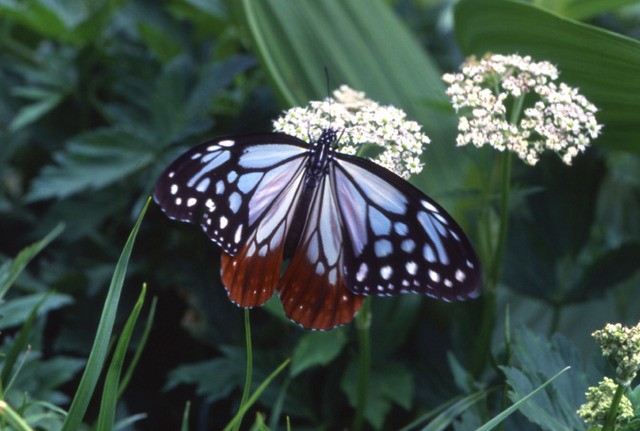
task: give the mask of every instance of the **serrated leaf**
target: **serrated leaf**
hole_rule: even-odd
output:
[[[596,115],[599,122],[605,125],[602,136],[594,141],[594,145],[603,145],[627,151],[640,152],[640,128],[636,127],[640,113],[640,98],[635,96],[640,93],[640,42],[618,34],[557,16],[525,2],[504,0],[464,0],[457,4],[455,10],[455,26],[457,38],[464,53],[482,56],[487,52],[528,54],[538,61],[547,60],[557,65],[561,73],[560,80],[580,90],[600,110]]]
[[[588,386],[584,375],[579,353],[569,340],[556,333],[550,341],[540,335],[535,334],[522,325],[517,329],[513,345],[513,359],[516,366],[508,367],[500,367],[507,377],[507,382],[510,388],[509,397],[514,402],[522,399],[567,366],[571,366],[572,370],[556,379],[544,390],[520,407],[520,411],[531,421],[537,424],[543,429],[552,431],[560,429],[584,429],[584,423],[575,411],[583,400]]]
[[[390,363],[385,363],[371,370],[368,393],[364,416],[375,429],[381,429],[386,416],[394,403],[406,409],[410,408],[413,397],[413,381],[409,372],[401,366]],[[358,393],[358,363],[353,362],[347,367],[341,382],[342,391],[346,394],[350,404],[355,407],[357,403]]]
[[[197,384],[197,394],[205,397],[210,403],[226,397],[235,389],[240,388],[244,379],[246,364],[246,356],[241,349],[226,347],[225,349],[226,356],[221,358],[189,364],[179,366],[170,372],[164,390],[169,390],[181,384]]]
[[[64,224],[59,224],[48,234],[41,240],[23,249],[14,260],[9,260],[3,263],[0,267],[0,300],[2,300],[10,287],[31,260],[44,248],[64,230]]]
[[[339,355],[347,341],[347,337],[342,328],[338,328],[332,331],[322,332],[312,332],[305,335],[298,341],[293,353],[290,371],[290,375],[293,377],[310,368],[321,365],[325,365],[329,363]]]
[[[109,128],[86,133],[77,137],[67,145],[64,151],[54,154],[57,164],[45,166],[40,174],[33,182],[26,199],[32,201],[56,197],[61,198],[89,189],[94,190],[106,187],[117,181],[122,180],[129,175],[146,167],[154,159],[155,149],[150,137],[143,132],[117,128]]]
[[[9,130],[14,132],[38,120],[49,112],[61,103],[66,95],[63,94],[56,93],[43,98],[36,102],[23,106],[17,113],[9,125]]]
[[[167,62],[181,53],[183,49],[180,43],[173,38],[163,29],[159,28],[148,22],[139,22],[138,30],[142,38],[150,50],[163,62]]]
[[[39,293],[15,298],[0,304],[0,330],[20,325],[25,322],[31,312],[47,293]],[[42,315],[47,313],[52,310],[58,309],[73,302],[72,296],[61,294],[51,294],[43,303],[38,310],[38,315]]]

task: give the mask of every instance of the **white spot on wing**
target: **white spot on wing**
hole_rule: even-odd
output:
[[[380,269],[380,274],[383,279],[388,280],[389,280],[393,272],[391,267],[387,265]]]
[[[368,272],[368,266],[363,261],[360,266],[357,273],[356,274],[356,279],[358,282],[362,282],[366,277]]]
[[[405,264],[405,267],[408,273],[412,275],[416,275],[418,267],[416,263],[414,261],[410,261]]]
[[[222,146],[223,147],[230,147],[234,145],[235,143],[235,141],[231,140],[223,140],[219,142],[218,141],[218,145]]]

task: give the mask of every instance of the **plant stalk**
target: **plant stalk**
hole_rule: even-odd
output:
[[[367,399],[371,368],[370,357],[370,334],[371,312],[370,305],[371,297],[364,298],[362,307],[355,321],[358,337],[360,349],[359,354],[359,358],[358,397],[352,431],[359,431],[363,428],[365,410],[367,403]]]

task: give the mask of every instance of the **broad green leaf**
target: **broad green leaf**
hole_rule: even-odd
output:
[[[638,263],[640,260],[640,243],[635,242],[623,244],[611,250],[603,249],[590,261],[584,265],[580,279],[575,282],[568,297],[569,300],[576,296],[581,299],[603,292],[630,278],[640,270]]]
[[[125,245],[119,260],[116,265],[110,287],[107,295],[95,338],[86,367],[61,431],[74,431],[78,429],[83,419],[101,373],[108,350],[119,301],[131,253],[135,239],[149,204],[150,197],[140,215]]]
[[[57,7],[56,2],[51,2],[39,0],[33,0],[28,2],[13,0],[4,0],[0,5],[0,13],[4,16],[21,24],[37,32],[46,37],[58,37],[66,33],[69,29],[70,24],[66,18],[61,8]]]
[[[300,339],[293,353],[290,371],[290,376],[296,376],[305,370],[315,366],[328,364],[339,355],[347,341],[347,337],[342,328],[338,328],[334,330],[325,332],[312,332],[305,335]]]
[[[523,2],[504,0],[463,0],[455,7],[455,26],[457,38],[464,54],[481,56],[488,52],[527,55],[538,61],[547,60],[557,65],[561,73],[559,80],[579,89],[598,109],[597,120],[604,125],[603,133],[593,144],[627,151],[640,152],[640,129],[637,122],[640,114],[640,68],[640,42],[618,34],[564,18]]]
[[[370,377],[369,388],[365,410],[365,419],[376,429],[381,429],[386,416],[394,403],[406,409],[410,408],[413,395],[413,382],[412,377],[406,369],[398,365],[390,363],[385,363],[373,368]],[[356,407],[358,396],[358,363],[352,362],[345,371],[342,378],[341,387],[352,406]]]
[[[479,427],[477,431],[489,431],[495,428],[510,415],[519,409],[533,397],[558,378],[562,374],[567,371],[570,367],[566,367],[548,379],[548,380],[525,396],[520,399],[511,406],[496,416],[481,427]],[[559,429],[561,428],[553,428],[553,430]]]
[[[577,20],[581,20],[595,16],[604,13],[613,11],[627,5],[636,4],[638,0],[539,0],[532,2],[537,5],[560,15]]]
[[[24,106],[19,110],[9,125],[9,131],[16,131],[38,120],[59,105],[63,100],[65,96],[64,94],[54,93],[46,97],[45,97],[38,101]]]
[[[29,262],[44,248],[64,230],[64,224],[59,224],[46,236],[41,240],[22,250],[16,258],[12,261],[10,260],[3,263],[0,267],[0,300],[2,300],[10,287]]]
[[[139,27],[139,31],[141,36],[151,51],[163,62],[167,62],[181,53],[183,49],[181,44],[160,28],[148,22],[140,22]]]
[[[205,396],[209,402],[214,402],[220,399],[227,397],[233,389],[241,388],[244,378],[246,363],[246,355],[242,349],[234,348],[226,346],[223,349],[225,353],[225,357],[194,363],[182,365],[172,370],[168,377],[166,385],[164,389],[169,390],[181,384],[197,384],[197,393],[202,396]]]
[[[57,164],[44,167],[39,176],[33,181],[31,189],[27,196],[28,201],[34,201],[50,198],[63,198],[82,191],[101,189],[125,178],[129,175],[143,169],[154,159],[155,153],[154,144],[149,135],[144,132],[130,129],[110,128],[88,132],[77,137],[67,145],[64,151],[54,154],[54,158]]]
[[[73,302],[73,298],[65,294],[38,293],[14,298],[0,304],[0,330],[2,330],[23,324],[27,319],[35,307],[46,297],[45,301],[38,307],[38,315],[43,315],[53,310],[58,309]]]
[[[576,410],[583,401],[587,386],[580,354],[570,341],[558,334],[554,335],[550,340],[529,330],[521,325],[516,331],[513,345],[514,367],[500,367],[507,377],[507,382],[510,388],[509,397],[515,403],[545,383],[545,381],[556,375],[558,370],[570,366],[572,371],[554,380],[550,386],[520,407],[520,411],[530,420],[546,430],[571,429],[584,429],[584,424],[581,418],[576,414]]]

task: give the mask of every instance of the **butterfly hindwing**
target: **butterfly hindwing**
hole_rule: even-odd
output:
[[[345,229],[339,214],[339,208],[328,177],[325,176],[316,186],[316,190],[310,203],[306,221],[296,249],[280,282],[279,293],[285,312],[289,318],[306,328],[319,329],[328,329],[351,321],[361,305],[364,297],[353,293],[346,288],[342,275],[344,249]]]
[[[343,273],[347,287],[353,292],[360,295],[395,295],[407,292],[413,292],[447,300],[461,299],[472,296],[477,292],[480,280],[480,267],[477,257],[466,236],[456,222],[436,203],[416,188],[396,175],[368,160],[337,153],[332,173],[342,217],[349,233],[350,245],[346,252]]]

